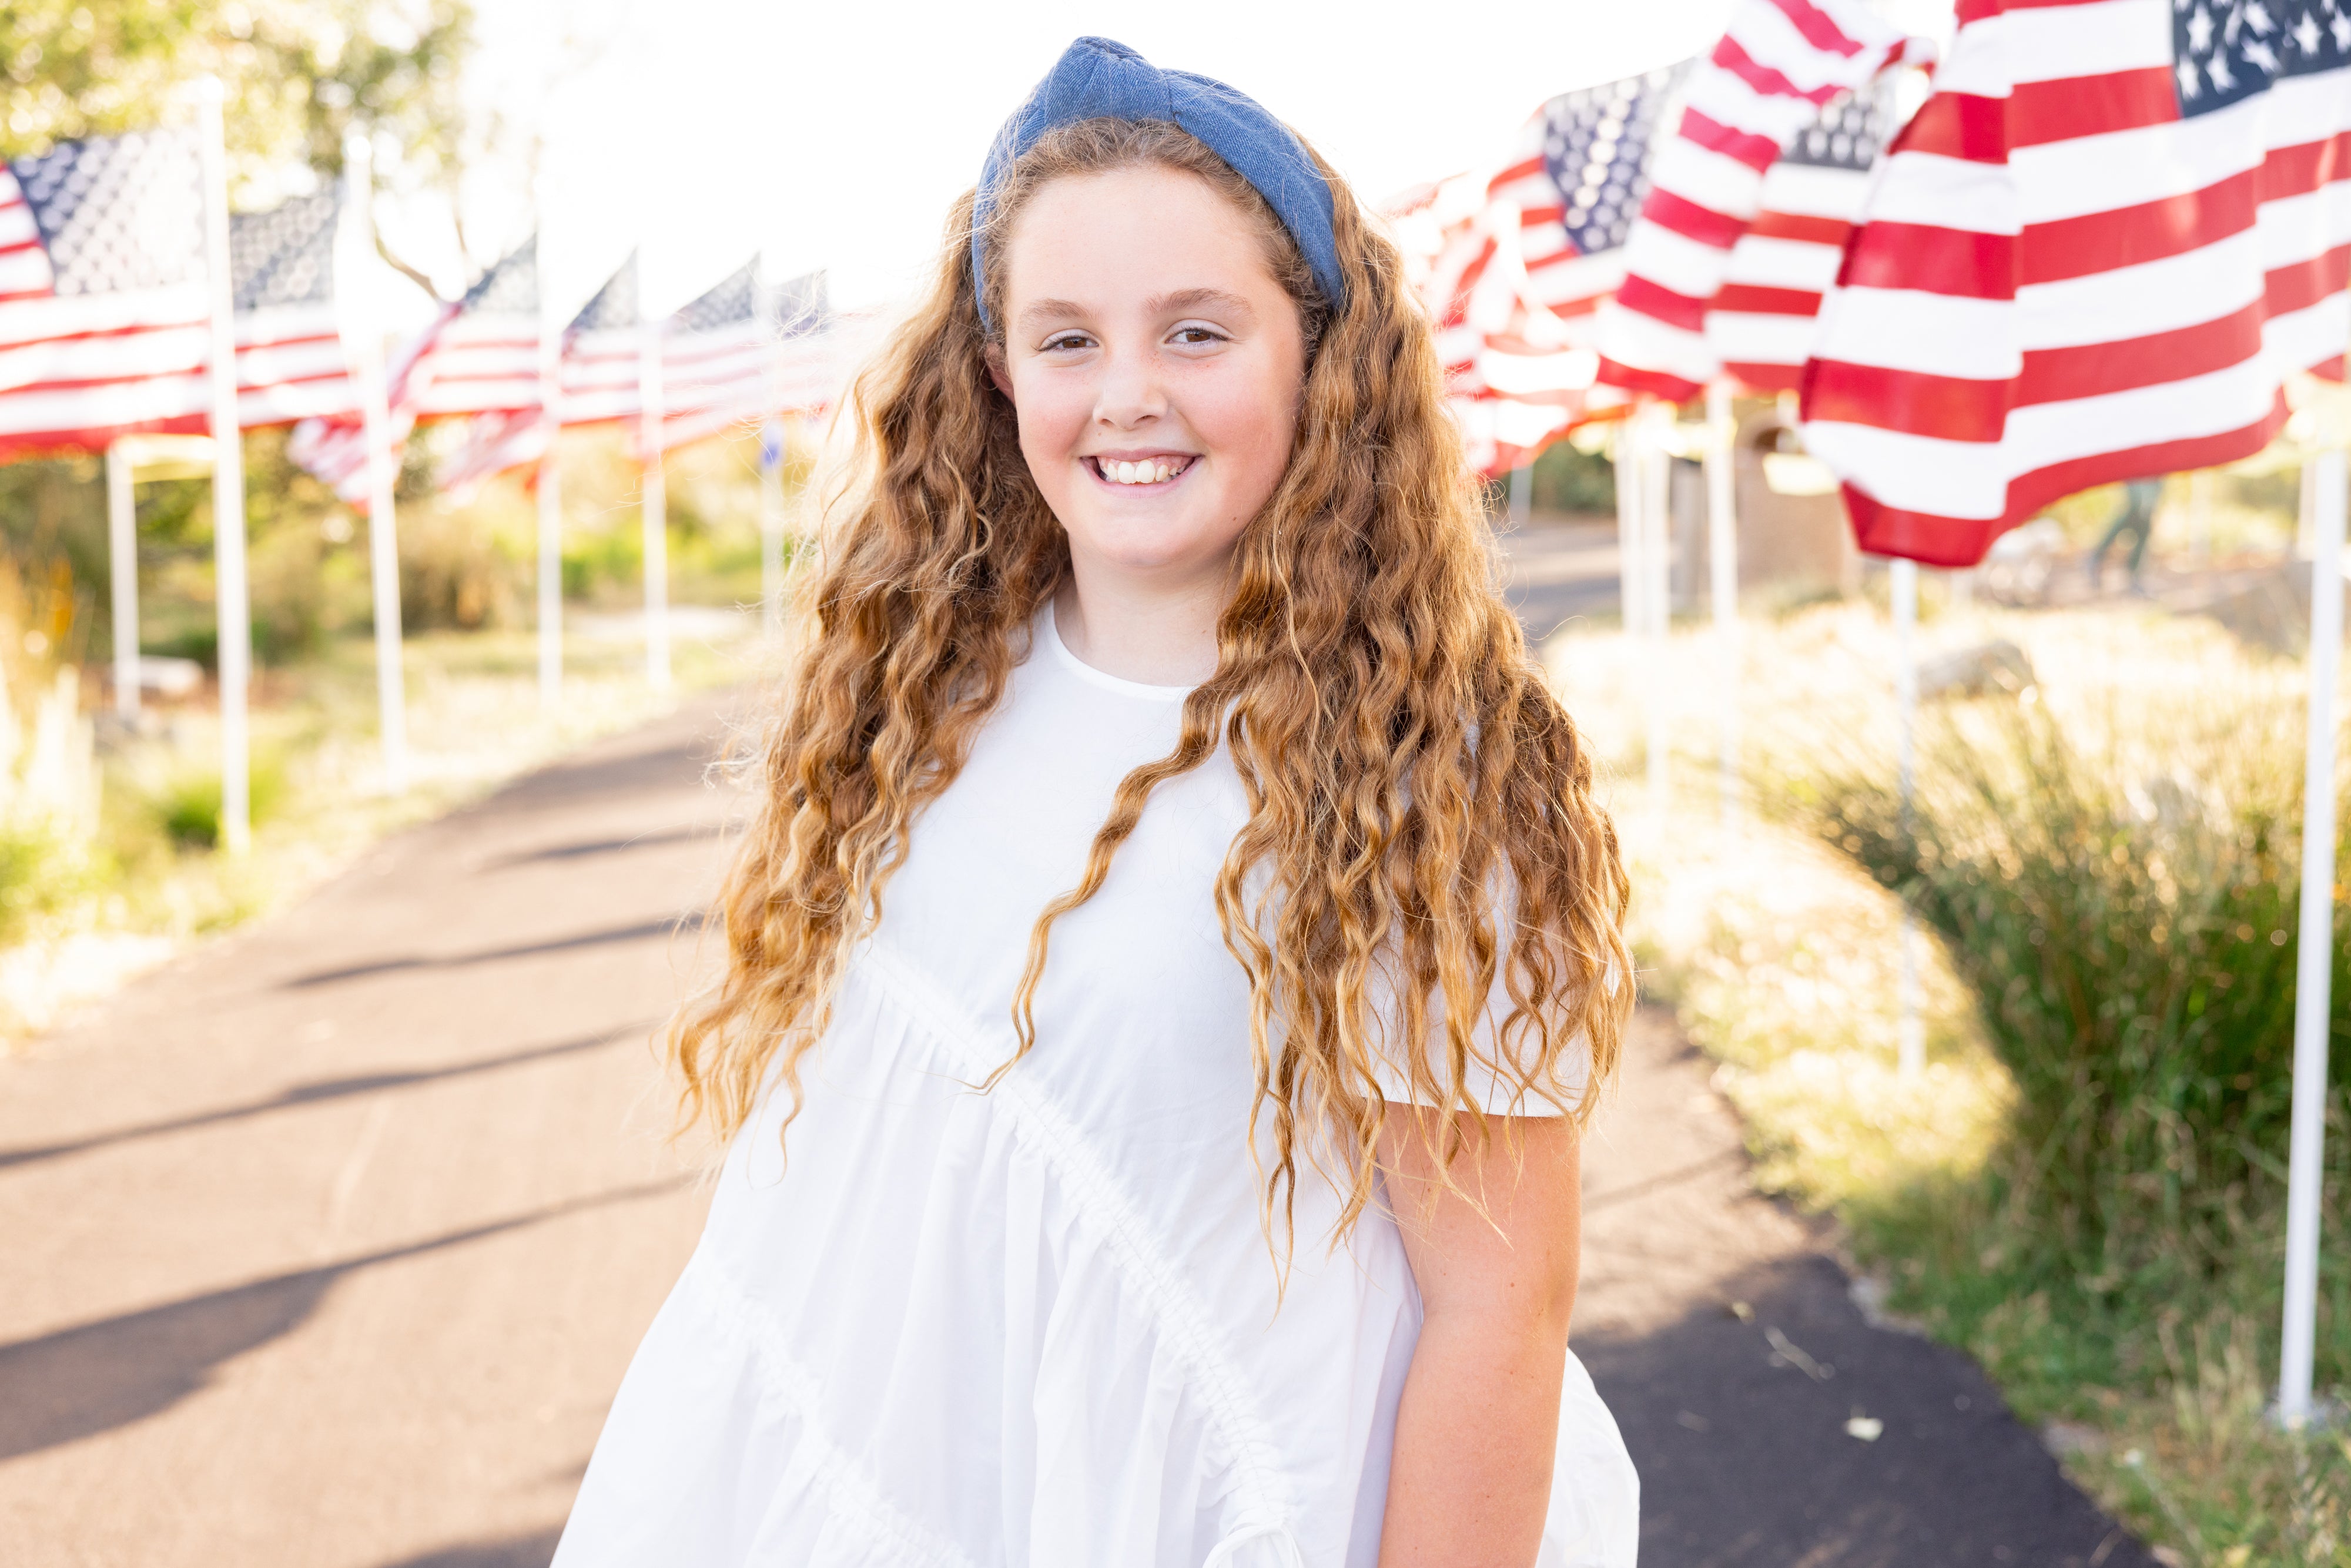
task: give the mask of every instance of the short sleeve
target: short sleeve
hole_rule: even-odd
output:
[[[1507,983],[1505,954],[1470,1039],[1470,1057],[1464,1070],[1463,1093],[1468,1101],[1490,1115],[1555,1116],[1580,1108],[1590,1082],[1591,1058],[1589,1034],[1579,1029],[1560,1050],[1545,1079],[1530,1086],[1521,1073],[1506,1071],[1505,1049],[1526,1053],[1538,1048],[1534,1021],[1524,1019],[1505,1041],[1503,1027],[1513,1008]],[[1405,1032],[1395,963],[1390,962],[1373,988],[1377,1018],[1373,1072],[1383,1095],[1392,1103],[1433,1103],[1426,1092],[1416,1091],[1404,1057]],[[1449,1082],[1445,1003],[1441,989],[1428,998],[1426,1049],[1429,1081],[1441,1087]],[[1613,968],[1602,983],[1612,994],[1619,981]]]

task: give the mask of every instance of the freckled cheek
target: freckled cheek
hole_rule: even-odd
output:
[[[1017,380],[1014,388],[1021,448],[1040,483],[1047,483],[1045,470],[1068,465],[1072,452],[1087,430],[1095,400],[1092,387],[1074,384],[1075,378],[1036,378]]]
[[[1226,483],[1252,512],[1277,483],[1289,457],[1295,420],[1295,397],[1286,385],[1256,376],[1206,379],[1185,390],[1180,404],[1190,429],[1217,460]]]

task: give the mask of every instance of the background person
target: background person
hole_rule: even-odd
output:
[[[2105,562],[2109,550],[2126,537],[2131,540],[2126,559],[2129,588],[2135,591],[2139,588],[2143,561],[2150,540],[2155,512],[2161,497],[2164,481],[2159,477],[2126,482],[2122,506],[2089,557],[2089,577],[2093,591],[2103,589]]]

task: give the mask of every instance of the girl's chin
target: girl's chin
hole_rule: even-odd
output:
[[[1141,528],[1112,523],[1097,529],[1070,530],[1073,553],[1101,567],[1124,574],[1186,576],[1205,569],[1221,569],[1238,535],[1190,528]]]

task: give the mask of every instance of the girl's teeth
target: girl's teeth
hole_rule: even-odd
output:
[[[1099,465],[1103,476],[1113,483],[1130,485],[1161,483],[1173,478],[1179,470],[1179,464],[1173,460],[1150,460],[1136,462],[1104,460]]]

